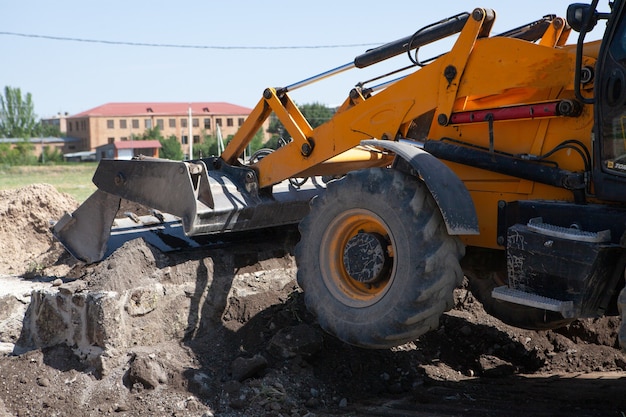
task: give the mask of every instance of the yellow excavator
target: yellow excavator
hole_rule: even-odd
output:
[[[99,189],[72,214],[67,214],[53,227],[53,233],[75,257],[89,263],[101,260],[115,247],[114,238],[141,229],[167,247],[172,240],[194,247],[202,236],[253,230],[298,223],[301,239],[296,248],[297,280],[303,290],[307,307],[315,314],[322,328],[349,344],[371,348],[387,348],[408,342],[437,327],[441,314],[453,306],[453,291],[467,276],[471,290],[489,313],[512,325],[533,329],[556,328],[579,318],[626,314],[626,294],[623,290],[626,257],[626,0],[611,1],[609,12],[598,12],[596,0],[589,4],[571,4],[566,19],[550,15],[498,35],[490,34],[496,12],[481,7],[429,25],[409,36],[367,51],[351,62],[286,87],[267,88],[246,121],[219,157],[182,161],[147,159],[101,161],[93,180]],[[313,129],[290,96],[290,92],[351,69],[368,67],[402,54],[409,56],[405,67],[355,85],[329,121]],[[240,157],[265,120],[275,114],[291,137],[287,144],[260,157],[244,160]],[[130,226],[115,218],[122,198],[153,208],[155,214]],[[423,60],[419,48],[450,36],[455,41],[449,52]],[[603,40],[586,42],[585,35],[600,21],[607,22]],[[578,32],[577,43],[566,44],[571,30]]]

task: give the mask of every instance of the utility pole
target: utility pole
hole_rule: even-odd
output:
[[[193,142],[192,121],[192,111],[191,104],[189,105],[188,114],[188,120],[189,150],[189,159],[192,160],[193,158]]]

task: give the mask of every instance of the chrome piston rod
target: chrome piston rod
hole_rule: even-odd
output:
[[[460,32],[469,18],[469,13],[462,13],[425,27],[413,35],[383,45],[369,50],[358,56],[351,62],[321,73],[279,89],[282,92],[286,93],[338,74],[354,68],[364,68],[393,57],[412,49],[415,49],[438,40]]]

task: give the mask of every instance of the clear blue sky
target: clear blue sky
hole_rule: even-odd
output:
[[[264,87],[288,85],[349,62],[368,48],[410,35],[424,25],[476,7],[488,7],[496,10],[497,18],[492,34],[496,34],[529,22],[549,13],[564,16],[570,0],[540,0],[508,1],[484,0],[477,2],[442,0],[430,2],[398,0],[360,1],[319,0],[314,2],[232,0],[215,2],[209,1],[118,0],[98,1],[0,0],[1,31],[50,36],[125,42],[233,47],[316,46],[366,44],[371,46],[303,49],[191,49],[91,43],[0,35],[0,89],[7,85],[32,93],[36,112],[41,117],[48,117],[60,112],[77,113],[108,102],[153,101],[224,101],[252,108],[260,98]],[[353,85],[374,75],[379,71],[355,70],[295,91],[292,97],[300,104],[317,102],[330,106],[341,103]],[[422,59],[446,46],[440,43],[421,54]],[[408,58],[404,55],[394,60],[394,67],[409,63]],[[600,11],[608,11],[607,1],[600,1]],[[574,43],[577,34],[570,35],[570,43]]]

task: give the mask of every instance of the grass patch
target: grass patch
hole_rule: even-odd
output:
[[[11,166],[0,166],[0,190],[15,189],[23,187],[27,185],[38,183],[46,183],[55,187],[58,191],[69,194],[81,203],[97,189],[91,180],[98,164],[94,163],[72,163],[53,165]]]

